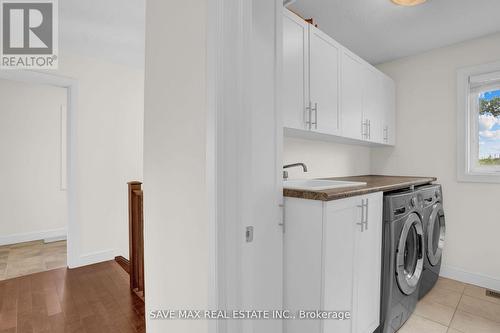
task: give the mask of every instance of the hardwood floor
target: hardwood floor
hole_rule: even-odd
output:
[[[67,251],[66,246],[66,241],[61,241],[49,243],[44,243],[43,239],[38,241],[20,243],[9,245],[0,246],[0,280],[5,280],[17,277],[64,267],[66,267],[66,255]]]
[[[102,333],[145,332],[144,313],[144,304],[129,288],[129,275],[114,261],[101,263],[70,270],[62,268],[7,280],[0,281],[0,333],[44,332],[48,333],[69,332]]]

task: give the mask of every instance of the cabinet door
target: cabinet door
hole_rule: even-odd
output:
[[[383,143],[383,119],[384,115],[383,110],[384,98],[384,90],[382,86],[382,74],[372,67],[366,64],[363,73],[363,119],[367,124],[367,137],[368,141],[379,143]]]
[[[390,145],[395,145],[396,137],[396,132],[395,134],[396,126],[396,118],[395,102],[396,104],[395,95],[395,86],[394,82],[391,78],[384,76],[382,85],[384,92],[384,102],[383,106],[384,118],[384,124],[383,143]]]
[[[308,86],[309,75],[308,71],[309,67],[309,33],[308,29],[309,24],[288,10],[284,9],[283,22],[283,119],[285,127],[297,129],[308,129],[309,127],[306,123],[306,119],[309,115],[305,108],[309,105]]]
[[[325,217],[323,227],[323,292],[322,309],[328,311],[337,310],[339,311],[344,310],[353,311],[353,300],[355,253],[355,229],[361,221],[361,197],[355,197],[336,201],[328,202],[326,205]],[[352,332],[353,324],[353,320],[326,320],[322,322],[322,333],[329,333],[334,332],[341,333],[348,333]]]
[[[380,318],[380,294],[381,272],[382,217],[383,199],[382,193],[374,193],[363,198],[365,205],[363,216],[365,223],[363,227],[357,226],[355,234],[354,285],[353,292],[353,324],[354,326],[352,332],[357,333],[371,333],[379,326]]]
[[[319,201],[285,197],[285,223],[284,246],[284,308],[295,313],[300,310],[315,310],[321,308],[322,254],[323,208],[323,202]],[[284,333],[320,333],[321,320],[284,320]]]
[[[363,131],[366,130],[362,127],[363,95],[363,66],[361,60],[346,50],[342,52],[341,67],[341,118],[342,136],[357,139],[363,139]]]
[[[310,76],[310,99],[312,107],[311,118],[312,126],[312,130],[323,133],[330,134],[339,134],[340,127],[339,106],[339,65],[341,46],[328,36],[315,27],[309,26]]]

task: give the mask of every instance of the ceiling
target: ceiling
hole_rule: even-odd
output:
[[[298,0],[289,7],[306,18],[313,17],[321,29],[345,46],[371,63],[376,64],[411,55],[500,31],[500,21],[497,14],[500,10],[500,0],[429,0],[425,4],[414,7],[403,7],[394,5],[390,0]],[[145,0],[59,0],[60,12],[60,52],[74,52],[84,55],[102,58],[112,61],[143,68],[144,60],[145,8]]]
[[[355,53],[371,63],[376,64],[419,53],[500,31],[500,20],[498,16],[500,9],[500,0],[429,0],[425,4],[414,7],[404,7],[395,5],[389,0],[298,0],[289,7],[306,18],[313,18],[322,30]]]
[[[75,53],[87,56],[99,58],[118,63],[139,67],[143,67],[144,63],[145,19],[145,0],[61,0],[59,4],[59,14],[60,54],[69,53]]]

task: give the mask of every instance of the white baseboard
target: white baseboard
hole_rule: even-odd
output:
[[[76,266],[71,267],[69,268],[74,268],[89,265],[111,260],[114,260],[115,255],[115,250],[104,250],[106,251],[101,251],[85,254],[81,256],[79,261]]]
[[[500,291],[500,279],[487,276],[482,274],[469,272],[453,267],[447,267],[442,266],[440,273],[441,276],[462,282],[475,285],[496,291]]]
[[[7,236],[0,236],[0,246],[33,241],[54,238],[63,237],[65,238],[67,234],[66,228],[62,228],[60,229],[55,229],[43,231],[34,232],[18,234],[15,234]]]
[[[0,246],[33,241],[39,240],[43,240],[46,242],[51,242],[63,240],[67,239],[67,232],[65,228],[56,229],[37,232],[17,234],[6,236],[0,236]],[[111,250],[100,251],[84,254],[77,258],[76,262],[71,263],[68,259],[68,266],[71,268],[75,268],[111,260],[114,260],[115,254],[115,249],[109,249]]]
[[[67,240],[67,236],[65,235],[60,235],[62,236],[51,237],[45,238],[43,239],[44,243],[51,243],[60,241]]]

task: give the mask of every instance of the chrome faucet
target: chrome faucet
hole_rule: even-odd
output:
[[[307,166],[303,163],[296,163],[292,164],[284,165],[283,168],[284,169],[295,167],[302,167],[304,172],[306,172],[308,171]],[[288,171],[284,170],[283,173],[283,179],[286,180],[288,179]]]

